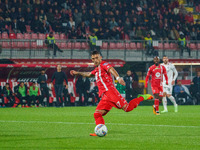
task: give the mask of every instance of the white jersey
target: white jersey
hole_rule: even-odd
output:
[[[172,82],[174,79],[175,81],[178,75],[178,73],[174,65],[171,63],[166,64],[162,63],[161,65],[162,65],[166,68],[168,79],[168,84],[170,87]],[[163,78],[163,86],[167,86],[166,83],[166,81],[164,77]]]

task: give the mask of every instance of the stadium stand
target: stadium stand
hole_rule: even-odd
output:
[[[89,50],[88,38],[91,32],[95,31],[99,40],[103,40],[100,46],[101,50],[112,50],[111,54],[117,54],[113,50],[145,50],[144,44],[143,40],[147,33],[150,33],[153,40],[159,43],[153,46],[157,50],[172,50],[176,51],[179,49],[178,40],[180,34],[184,34],[187,41],[187,46],[192,50],[198,50],[200,46],[197,41],[200,40],[200,33],[199,10],[200,6],[197,1],[175,0],[169,0],[165,1],[155,0],[151,1],[147,0],[141,1],[137,0],[133,1],[124,0],[112,1],[100,0],[96,8],[93,1],[77,0],[79,1],[66,0],[68,1],[62,0],[58,2],[37,0],[38,1],[28,0],[22,1],[22,5],[18,7],[22,9],[22,13],[18,12],[19,9],[14,6],[12,1],[8,2],[8,7],[6,7],[7,0],[2,0],[0,10],[0,44],[3,49],[11,50],[9,51],[1,53],[3,57],[12,56],[12,51],[25,49],[38,50],[47,49],[47,45],[45,43],[45,39],[50,31],[54,31],[54,37],[59,48],[66,50]],[[43,52],[35,51],[35,53],[30,52],[28,57],[44,56]],[[198,58],[198,54],[192,53],[192,56]],[[24,57],[25,53],[22,55],[18,55],[13,57]],[[22,25],[26,30],[22,29]]]
[[[17,34],[17,39],[26,39],[26,37],[18,33],[24,33],[20,26],[25,23],[26,33],[24,34],[31,33],[33,39],[44,39],[46,34],[51,31],[58,32],[54,35],[56,39],[62,39],[76,37],[76,39],[84,39],[86,38],[85,34],[91,31],[98,32],[103,27],[102,35],[98,39],[113,39],[130,40],[129,34],[133,27],[140,27],[142,30],[142,36],[145,36],[147,32],[152,32],[152,27],[155,35],[153,39],[162,39],[167,31],[169,35],[174,25],[178,33],[183,32],[188,40],[190,39],[190,33],[193,26],[198,34],[195,40],[200,40],[199,29],[200,26],[199,21],[200,16],[199,15],[200,5],[197,0],[193,2],[184,0],[172,0],[162,1],[158,0],[150,1],[147,0],[143,1],[135,0],[137,1],[127,1],[129,0],[121,1],[109,1],[101,0],[96,8],[92,1],[78,0],[79,1],[66,0],[68,1],[62,0],[56,3],[52,1],[46,1],[42,2],[42,0],[34,1],[23,1],[22,5],[18,6],[22,9],[22,13],[18,12],[18,9],[14,6],[12,1],[8,1],[8,7],[5,7],[5,0],[2,0],[0,10],[0,31],[2,34],[1,38],[6,39],[10,38],[5,33],[13,33]],[[74,36],[69,36],[72,32],[72,22],[75,28]],[[173,40],[170,36],[167,35],[166,39]],[[16,30],[13,29],[13,24],[17,25]],[[134,39],[138,40],[139,36],[136,34]],[[38,20],[34,20],[35,16],[37,16]],[[113,17],[115,21],[113,25],[112,20]],[[112,30],[114,26],[116,26],[116,30]],[[37,38],[36,33],[40,33]],[[16,18],[17,23],[13,22]],[[30,12],[27,8],[31,8]],[[50,27],[50,31],[46,29]],[[168,31],[164,30],[168,27]],[[105,22],[105,17],[108,21]],[[73,21],[70,21],[71,17]]]

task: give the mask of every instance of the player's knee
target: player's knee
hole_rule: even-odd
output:
[[[168,99],[171,95],[169,94],[167,94]]]
[[[99,114],[98,113],[102,115],[100,116],[104,116],[110,111],[106,110],[96,110],[95,113]]]
[[[95,119],[101,117],[102,117],[102,113],[101,113],[97,111],[94,113],[94,117]]]
[[[99,117],[97,116],[102,116],[107,113],[106,112],[105,110],[96,110],[94,114],[94,116]]]

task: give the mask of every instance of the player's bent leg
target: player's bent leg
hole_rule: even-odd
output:
[[[142,95],[138,95],[138,97],[132,100],[127,104],[126,104],[121,108],[126,112],[130,112],[131,111],[138,106],[141,101],[153,99],[153,96],[149,94],[144,94]]]
[[[144,98],[142,97],[138,97],[140,98],[136,98],[132,100],[128,103],[123,106],[122,109],[126,112],[130,112],[131,111],[138,106],[140,102],[144,100]]]
[[[167,101],[166,97],[163,97],[162,101],[163,103],[164,110],[160,112],[163,113],[167,113],[168,112],[167,105]]]

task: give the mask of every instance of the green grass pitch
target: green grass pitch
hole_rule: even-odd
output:
[[[104,137],[90,137],[88,134],[94,132],[95,125],[93,115],[96,107],[76,107],[54,108],[0,108],[0,149],[58,149],[98,149],[102,150],[107,149],[122,149],[157,150],[195,150],[200,149],[200,106],[179,106],[179,113],[173,113],[173,106],[168,106],[169,112],[165,114],[161,114],[160,116],[156,116],[153,114],[151,106],[139,106],[136,109],[128,113],[113,108],[104,118],[108,129],[108,134]]]

